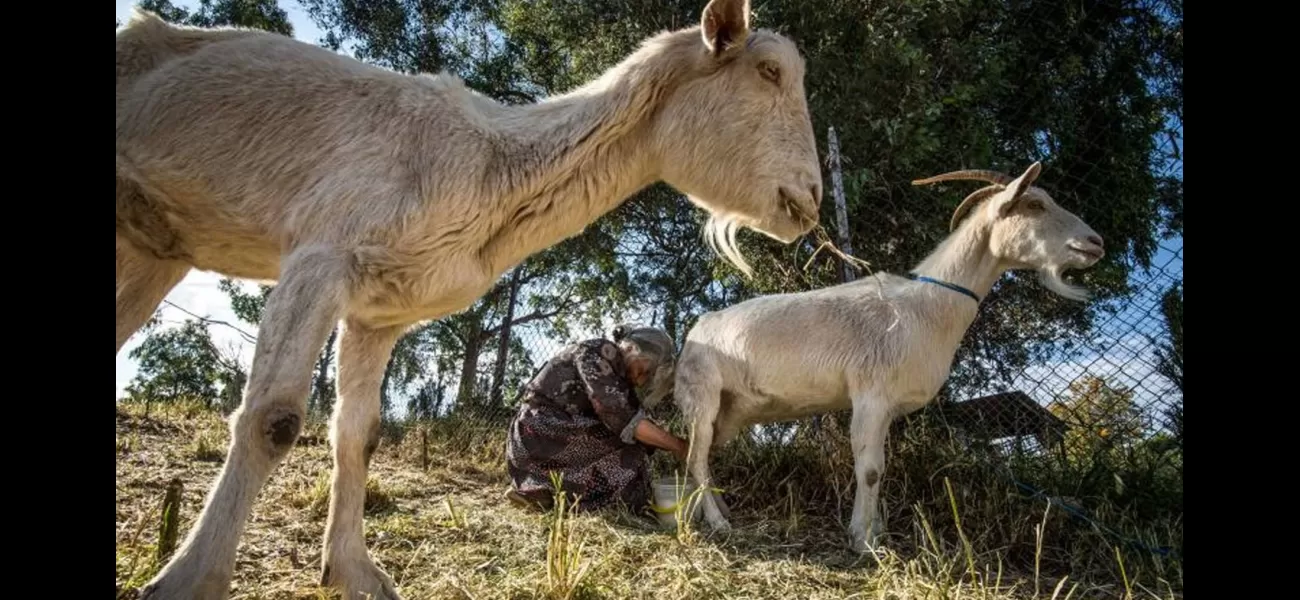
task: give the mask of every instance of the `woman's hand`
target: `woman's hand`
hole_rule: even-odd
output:
[[[686,461],[689,445],[686,441],[679,438],[666,431],[648,419],[643,419],[637,425],[634,434],[636,440],[651,446],[668,451],[680,460]]]
[[[681,461],[686,463],[686,451],[689,451],[690,445],[686,440],[679,438],[675,435],[671,437],[676,442],[672,444],[672,448],[667,448],[667,451]]]

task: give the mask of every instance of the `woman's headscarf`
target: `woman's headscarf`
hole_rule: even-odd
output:
[[[658,328],[631,323],[616,325],[612,332],[613,340],[617,343],[631,345],[635,350],[636,355],[649,359],[654,370],[652,375],[645,385],[638,390],[642,405],[647,409],[652,408],[672,391],[675,368],[674,346],[671,339],[666,332]]]

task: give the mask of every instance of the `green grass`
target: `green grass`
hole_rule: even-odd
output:
[[[1119,598],[1182,599],[1181,565],[1115,547],[1112,541],[1039,501],[1026,499],[959,453],[945,453],[904,437],[892,443],[882,496],[887,513],[884,551],[862,557],[848,550],[846,528],[853,495],[851,460],[842,436],[831,430],[829,446],[805,441],[783,449],[742,442],[719,453],[712,462],[731,509],[733,531],[723,536],[681,521],[681,530],[663,530],[657,523],[624,515],[572,513],[560,505],[547,514],[518,508],[502,497],[508,481],[504,468],[502,432],[444,423],[429,426],[429,470],[422,470],[421,435],[389,436],[373,459],[367,489],[366,541],[372,555],[394,578],[405,598],[615,599],[630,598],[776,598],[968,599],[975,600]],[[221,462],[198,458],[197,438],[224,453],[229,429],[215,414],[153,409],[147,419],[135,409],[120,409],[117,419],[117,587],[120,597],[129,597],[161,567],[154,560],[159,502],[171,477],[182,478],[181,536],[191,527]],[[328,504],[330,462],[328,444],[300,443],[260,495],[239,547],[231,598],[329,598],[318,582],[321,544]],[[1140,520],[1117,507],[1103,511],[1107,524],[1154,542],[1181,545],[1181,519]],[[656,475],[669,476],[678,465],[666,456],[655,456]],[[324,439],[324,425],[311,423],[304,439]]]
[[[546,551],[546,572],[545,596],[551,600],[569,600],[581,591],[591,567],[591,561],[583,558],[584,542],[580,539],[575,540],[572,524],[576,506],[570,507],[565,493],[559,491],[562,487],[562,475],[552,474],[552,484],[555,491],[553,497]]]

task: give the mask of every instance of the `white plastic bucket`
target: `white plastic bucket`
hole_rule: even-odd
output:
[[[704,499],[702,494],[698,495],[692,500],[691,495],[697,487],[694,481],[690,478],[666,477],[654,480],[652,484],[653,501],[656,514],[661,524],[667,529],[675,529],[677,525],[676,515],[679,501],[683,509],[687,508],[687,502],[691,503],[690,521],[694,522],[700,519],[702,510],[701,505]]]

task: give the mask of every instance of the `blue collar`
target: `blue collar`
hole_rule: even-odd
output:
[[[966,288],[953,284],[939,280],[923,276],[918,275],[914,273],[908,273],[904,276],[912,280],[921,282],[930,283],[952,290],[965,295],[975,300],[977,304],[982,301],[977,294]]]

